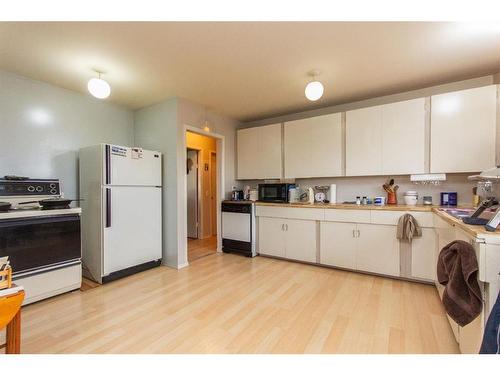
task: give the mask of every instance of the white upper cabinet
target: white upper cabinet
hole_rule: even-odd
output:
[[[341,113],[327,115],[293,121],[285,123],[284,130],[284,154],[285,178],[330,177],[342,175],[342,160],[343,148],[342,120]]]
[[[426,115],[425,98],[411,100],[360,109],[346,112],[346,176],[404,174],[425,173],[425,119]]]
[[[425,98],[420,98],[411,100],[393,103],[382,106],[382,174],[387,175],[425,173],[425,153],[426,149],[425,124],[426,115]]]
[[[281,178],[282,164],[282,160],[281,156],[282,152],[281,124],[275,124],[266,126],[237,130],[237,173],[238,179],[272,179]]]
[[[430,168],[432,173],[476,172],[495,167],[496,111],[496,97],[497,85],[483,87],[431,96],[431,145]]]
[[[359,109],[346,112],[346,176],[382,175],[382,106],[371,107]]]

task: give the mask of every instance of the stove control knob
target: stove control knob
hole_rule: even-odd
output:
[[[51,189],[50,192],[52,194],[57,194],[57,190],[55,189]]]
[[[35,191],[35,187],[30,185],[31,186],[27,186],[29,187],[27,188],[29,192],[34,192]]]
[[[36,189],[37,192],[42,192],[43,191],[43,187],[41,186],[37,186]]]
[[[55,189],[56,188],[56,184],[54,183],[52,183],[48,186],[52,189]]]

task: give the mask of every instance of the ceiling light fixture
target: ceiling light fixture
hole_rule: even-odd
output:
[[[305,95],[307,99],[311,101],[315,101],[321,98],[323,94],[324,90],[323,84],[320,82],[316,80],[316,76],[319,75],[319,71],[315,70],[312,71],[307,74],[311,77],[311,81],[306,85],[305,90]]]
[[[111,91],[110,86],[105,80],[101,79],[101,72],[97,71],[95,72],[98,73],[98,78],[91,78],[88,82],[87,86],[90,93],[95,97],[99,99],[104,99],[108,97],[109,97]]]

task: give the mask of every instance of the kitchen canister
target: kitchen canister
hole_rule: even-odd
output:
[[[406,205],[414,206],[417,204],[418,198],[418,193],[415,191],[406,191],[404,195],[404,200]]]
[[[374,198],[374,205],[384,205],[385,203],[386,198],[381,196],[379,196]]]
[[[331,184],[329,190],[329,200],[330,204],[336,204],[336,184]]]
[[[457,196],[457,192],[441,192],[440,194],[441,200],[440,204],[442,205],[440,206],[457,206],[457,200],[458,202]]]
[[[252,201],[257,201],[258,199],[258,190],[256,189],[250,189],[249,192],[249,200]]]

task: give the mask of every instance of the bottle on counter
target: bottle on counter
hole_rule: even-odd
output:
[[[365,205],[367,204],[367,198],[368,197],[364,196],[362,198],[362,204]]]
[[[357,196],[356,199],[356,205],[360,205],[361,204],[361,200],[360,196]]]

